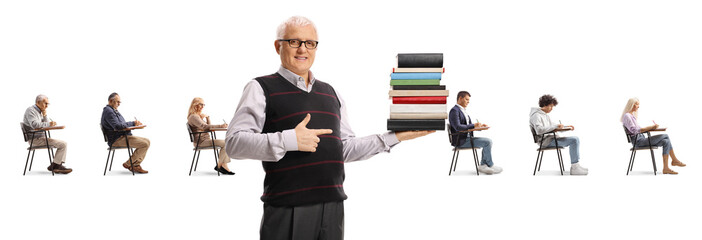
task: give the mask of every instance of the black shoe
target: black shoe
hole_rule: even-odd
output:
[[[214,169],[217,171],[222,174],[229,175],[233,175],[236,174],[230,171],[227,171],[227,170],[221,167],[216,166]]]

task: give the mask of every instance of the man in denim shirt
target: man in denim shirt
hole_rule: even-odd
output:
[[[141,163],[142,163],[150,145],[149,139],[141,137],[132,136],[131,131],[119,131],[128,127],[143,125],[142,123],[135,119],[135,121],[126,122],[122,115],[117,110],[121,103],[121,97],[116,93],[111,93],[108,99],[108,105],[104,107],[101,120],[101,126],[106,132],[108,140],[108,145],[115,147],[127,147],[126,140],[128,137],[129,146],[136,149],[133,153],[131,159],[135,168],[132,171],[129,158],[122,166],[127,169],[136,173],[147,173],[149,172],[141,168]]]

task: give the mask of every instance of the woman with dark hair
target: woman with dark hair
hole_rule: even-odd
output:
[[[539,108],[531,108],[530,119],[530,124],[538,136],[559,129],[567,128],[574,129],[573,125],[566,126],[559,124],[553,123],[548,115],[558,103],[557,99],[551,95],[546,94],[539,98]],[[557,137],[558,146],[569,147],[571,164],[570,173],[572,175],[588,175],[588,169],[583,167],[579,163],[579,138],[575,136],[569,137]],[[538,142],[542,142],[542,148],[543,147],[555,147],[556,141],[553,141],[554,139],[553,135],[547,134],[542,141],[539,136]]]
[[[629,133],[634,139],[636,146],[649,146],[649,141],[651,145],[663,147],[663,161],[664,165],[663,172],[665,174],[678,174],[678,173],[670,169],[668,163],[669,156],[671,156],[673,160],[671,164],[674,166],[685,167],[685,164],[678,160],[673,150],[671,142],[667,134],[663,134],[652,136],[649,138],[644,137],[642,133],[653,130],[658,128],[658,125],[654,123],[654,125],[641,128],[637,123],[639,104],[639,100],[636,98],[630,98],[626,106],[621,117],[622,123]]]

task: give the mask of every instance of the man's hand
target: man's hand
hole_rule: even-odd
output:
[[[134,121],[135,125],[135,126],[139,126],[143,124],[139,121],[137,120]]]
[[[52,121],[51,120],[50,125],[52,127],[57,125],[57,123],[53,121]]]
[[[306,116],[294,129],[296,134],[298,149],[299,151],[310,152],[315,152],[317,146],[320,139],[316,136],[326,134],[331,134],[333,131],[330,129],[308,129],[306,126],[309,122],[312,116],[308,113]]]
[[[405,131],[395,132],[395,134],[398,140],[401,141],[410,140],[415,138],[424,136],[434,132],[436,131],[432,130],[430,131]]]

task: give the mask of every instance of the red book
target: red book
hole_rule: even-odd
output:
[[[394,104],[446,104],[447,100],[446,102],[447,97],[445,96],[419,96],[417,97],[392,97],[393,103]]]

